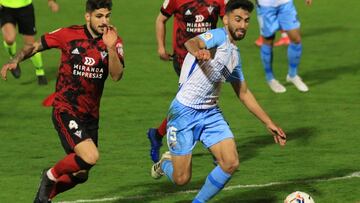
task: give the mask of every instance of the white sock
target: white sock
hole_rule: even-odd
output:
[[[57,182],[57,180],[54,176],[51,171],[52,168],[51,168],[47,171],[47,175],[49,179],[55,182]]]

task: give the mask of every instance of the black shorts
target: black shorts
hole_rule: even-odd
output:
[[[35,17],[33,4],[24,7],[18,8],[16,8],[3,7],[3,5],[2,8],[0,12],[1,24],[1,28],[4,24],[8,23],[15,24],[13,25],[18,26],[19,33],[26,35],[34,35],[36,34],[35,21]]]
[[[57,131],[63,147],[67,154],[74,152],[74,147],[79,143],[87,139],[91,138],[97,147],[98,145],[98,126],[99,120],[97,119],[80,120],[79,118],[73,116],[68,113],[64,112],[60,112],[60,111],[54,108],[52,116],[54,126]]]

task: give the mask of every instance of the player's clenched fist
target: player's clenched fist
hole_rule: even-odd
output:
[[[201,49],[197,51],[196,50],[195,56],[198,60],[205,61],[210,59],[211,57],[210,51],[205,49]]]

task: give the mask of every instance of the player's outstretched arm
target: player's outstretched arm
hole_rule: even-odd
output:
[[[269,131],[273,136],[274,137],[274,141],[282,146],[286,145],[286,135],[281,128],[276,125],[262,108],[257,101],[251,92],[247,87],[247,85],[245,81],[239,82],[241,81],[234,81],[233,83],[232,81],[232,86],[237,96],[250,112],[254,114],[258,119],[264,123]]]
[[[156,32],[156,36],[158,47],[158,53],[161,60],[167,61],[172,60],[171,54],[169,54],[166,50],[165,42],[166,34],[166,23],[169,18],[165,16],[161,13],[159,13],[158,18],[157,16],[155,26]]]
[[[27,45],[19,52],[6,64],[4,64],[1,70],[1,75],[2,79],[6,80],[7,71],[12,70],[16,68],[17,64],[26,59],[29,58],[38,52],[45,50],[40,40],[30,45]]]
[[[103,39],[104,43],[107,47],[109,58],[109,69],[110,75],[114,81],[118,81],[122,78],[124,67],[123,63],[120,60],[117,54],[116,45],[117,40],[118,38],[117,31],[115,27],[111,25],[110,25],[104,29]]]

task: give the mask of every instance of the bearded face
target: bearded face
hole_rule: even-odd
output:
[[[236,41],[243,39],[245,36],[248,28],[250,17],[250,12],[246,11],[241,8],[233,10],[233,11],[228,13],[224,18],[224,23],[227,28],[232,39]]]
[[[110,22],[110,19],[111,11],[105,8],[100,8],[102,9],[97,9],[90,13],[86,13],[85,17],[88,25],[88,28],[96,35],[102,35],[104,32],[104,28],[108,26]]]

